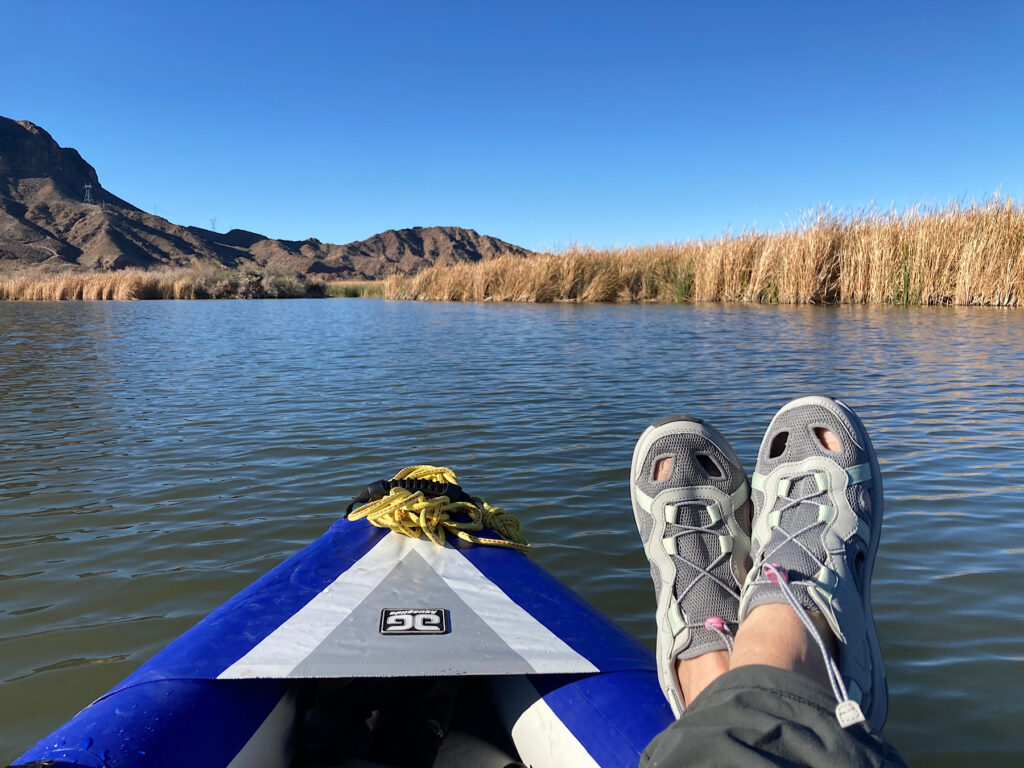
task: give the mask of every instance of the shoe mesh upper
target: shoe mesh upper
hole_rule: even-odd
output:
[[[646,454],[642,468],[637,477],[637,484],[642,491],[652,497],[665,488],[681,487],[699,485],[711,485],[729,493],[730,486],[738,487],[739,483],[732,482],[735,478],[731,477],[736,471],[730,472],[732,465],[720,449],[708,439],[700,435],[687,433],[667,435],[654,442]],[[673,456],[672,472],[666,480],[656,482],[652,479],[655,461],[664,456]],[[710,477],[694,457],[699,453],[710,456],[723,471],[723,476],[719,478]]]

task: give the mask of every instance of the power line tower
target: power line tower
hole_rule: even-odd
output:
[[[216,232],[216,218],[211,218],[210,221],[210,227],[212,231]]]
[[[92,195],[92,187],[91,183],[86,183],[84,186],[84,204],[95,204],[95,201]]]

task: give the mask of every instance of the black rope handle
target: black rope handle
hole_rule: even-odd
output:
[[[419,491],[429,498],[444,496],[454,503],[460,501],[474,503],[472,498],[458,484],[450,483],[443,483],[422,479],[407,478],[399,480],[379,480],[367,486],[357,495],[353,499],[346,509],[346,514],[350,513],[357,504],[361,505],[384,498],[393,488],[400,487],[413,492]]]

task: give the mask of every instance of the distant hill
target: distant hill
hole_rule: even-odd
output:
[[[201,228],[178,225],[139,209],[103,188],[93,167],[73,148],[61,148],[46,131],[30,122],[0,117],[0,271],[34,266],[46,269],[119,269],[128,267],[187,266],[215,262],[231,268],[251,268],[336,279],[375,279],[391,274],[412,274],[429,265],[479,261],[506,254],[528,256],[529,250],[471,230],[455,227],[420,227],[382,232],[365,240],[341,245],[320,242],[315,237],[302,241],[281,240],[242,230],[220,233]],[[84,202],[86,185],[91,185],[92,204]]]

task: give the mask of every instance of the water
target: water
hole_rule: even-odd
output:
[[[0,760],[11,760],[240,588],[324,531],[358,487],[408,464],[428,462],[454,466],[470,490],[517,512],[535,546],[535,559],[637,635],[651,642],[653,592],[630,512],[626,483],[633,442],[650,420],[679,411],[708,418],[730,437],[749,469],[770,416],[789,396],[830,392],[853,404],[869,427],[882,461],[887,503],[883,541],[875,572],[874,605],[891,683],[887,734],[916,766],[1018,765],[1024,753],[1020,684],[1024,679],[1024,311],[957,309],[447,305],[324,300],[319,301],[0,304]]]

